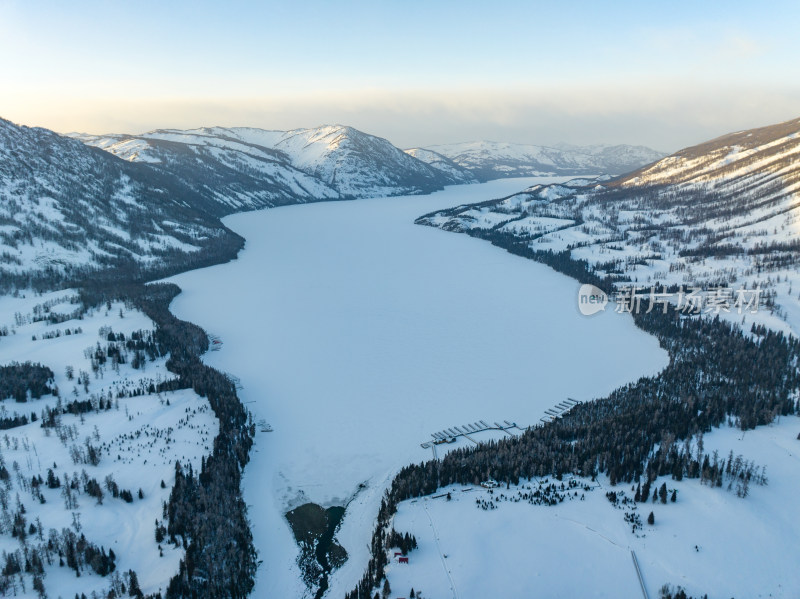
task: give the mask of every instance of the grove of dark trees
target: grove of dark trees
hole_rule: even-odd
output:
[[[14,398],[18,402],[26,402],[29,394],[34,399],[39,399],[42,395],[54,393],[53,381],[54,375],[51,369],[45,366],[29,362],[19,363],[15,362],[5,366],[0,366],[0,399]]]

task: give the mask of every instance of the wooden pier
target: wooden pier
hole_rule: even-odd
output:
[[[551,408],[545,410],[545,416],[539,419],[543,423],[548,423],[562,416],[581,403],[582,402],[569,398],[556,404]]]
[[[476,445],[480,443],[470,436],[470,435],[492,430],[500,431],[511,436],[517,436],[511,429],[517,429],[520,433],[525,430],[519,427],[515,422],[511,422],[507,420],[503,420],[503,424],[496,422],[489,424],[484,419],[477,422],[453,426],[431,434],[432,440],[421,443],[423,449],[431,449],[433,454],[434,459],[439,459],[436,450],[436,446],[441,444],[454,443],[458,437],[464,437]]]

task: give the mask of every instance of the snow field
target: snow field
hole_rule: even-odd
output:
[[[650,598],[655,598],[664,583],[683,586],[690,595],[717,598],[740,597],[796,597],[800,576],[797,567],[797,539],[800,534],[800,524],[792,508],[800,491],[800,417],[783,417],[776,424],[745,432],[727,426],[704,436],[704,452],[718,450],[723,459],[731,451],[767,467],[768,485],[750,487],[749,497],[739,498],[734,491],[702,485],[697,478],[678,482],[663,476],[653,485],[655,489],[665,481],[669,490],[677,489],[677,503],[636,503],[636,510],[644,526],[634,534],[623,516],[629,508],[614,507],[605,496],[609,489],[633,498],[630,485],[609,486],[607,478],[600,479],[601,486],[588,493],[578,488],[579,497],[550,506],[499,500],[495,509],[483,510],[474,502],[537,488],[536,479],[490,493],[484,488],[453,486],[437,491],[436,496],[402,501],[392,524],[398,532],[415,534],[419,547],[408,554],[409,564],[399,564],[395,558],[387,569],[393,597],[407,597],[412,587],[426,597],[467,599],[485,597],[609,597],[638,599],[642,596],[630,551],[635,551]],[[655,525],[645,524],[650,511],[655,513]],[[595,485],[590,481],[581,479],[580,484]],[[442,496],[450,491],[451,501]]]
[[[165,367],[166,358],[148,361],[142,369],[134,369],[127,363],[113,369],[109,360],[95,375],[84,350],[106,345],[107,327],[129,338],[133,331],[154,329],[152,320],[119,302],[91,311],[82,317],[55,324],[31,321],[37,313],[69,315],[79,306],[70,302],[75,293],[62,291],[38,296],[29,292],[18,298],[8,296],[0,298],[0,328],[7,327],[9,334],[0,338],[0,365],[29,361],[41,363],[52,369],[61,399],[48,395],[22,403],[6,398],[0,404],[2,416],[37,413],[37,421],[0,432],[0,455],[11,477],[0,489],[12,513],[18,497],[24,506],[27,523],[41,522],[43,540],[46,544],[50,530],[68,528],[116,554],[116,573],[102,578],[87,567],[78,579],[72,569],[46,563],[44,581],[49,597],[70,599],[77,594],[106,593],[116,576],[134,569],[143,593],[163,592],[177,568],[184,551],[162,541],[163,557],[155,540],[155,520],[163,520],[162,505],[167,500],[174,480],[175,460],[199,470],[202,456],[210,453],[219,426],[207,401],[188,390],[117,398],[119,393],[131,392],[174,377]],[[93,410],[81,415],[62,414],[58,428],[42,428],[40,415],[48,408],[77,399],[110,398],[113,403],[111,409]],[[74,494],[78,504],[68,509],[63,493],[65,477],[83,479],[83,473],[99,482],[103,492],[102,503],[84,492],[82,483]],[[37,475],[46,480],[50,468],[61,481],[60,488],[39,487],[45,504],[32,496],[30,480]],[[74,447],[82,449],[87,441],[100,450],[99,464],[75,463],[71,456]],[[0,537],[0,552],[10,553],[22,548],[21,541],[4,530]],[[129,490],[134,498],[131,504],[113,496],[104,483],[110,475],[121,490]],[[35,597],[30,576],[25,575],[24,586],[16,579],[18,597]],[[89,374],[88,392],[78,381],[81,370]],[[42,542],[36,534],[29,534],[26,543],[32,548]],[[75,378],[69,381],[65,370],[71,365]],[[81,330],[66,336],[64,330]],[[60,337],[44,338],[59,331]]]

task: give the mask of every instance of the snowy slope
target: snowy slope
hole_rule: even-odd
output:
[[[618,184],[626,186],[642,186],[655,183],[683,184],[719,181],[729,185],[735,182],[741,182],[749,176],[760,174],[764,176],[771,174],[775,177],[785,177],[790,174],[790,181],[795,182],[798,177],[796,165],[800,151],[800,119],[794,119],[780,124],[729,134],[680,151],[652,165],[643,168],[622,179]]]
[[[406,153],[426,163],[430,166],[451,176],[457,181],[468,183],[477,181],[475,175],[468,169],[458,164],[441,154],[429,149],[419,148],[405,149]]]
[[[642,146],[619,145],[615,146],[566,146],[554,147],[484,141],[430,146],[426,150],[445,157],[457,165],[470,171],[481,181],[499,178],[544,175],[576,175],[619,174],[626,173],[662,158],[663,154]]]
[[[217,219],[198,211],[192,190],[139,164],[132,164],[46,129],[22,127],[0,119],[0,287],[18,286],[23,288],[33,283],[52,288],[67,280],[74,280],[98,270],[124,271],[131,278],[145,271],[161,271],[177,264],[208,263],[210,257],[226,251],[240,242]]]
[[[217,127],[188,130],[157,130],[139,136],[125,135],[93,136],[82,134],[72,135],[88,144],[99,147],[126,160],[145,163],[156,169],[178,177],[208,201],[208,208],[217,204],[217,213],[226,214],[234,211],[321,200],[427,193],[440,189],[445,185],[460,182],[460,178],[433,168],[396,148],[384,139],[366,134],[350,127],[334,125],[288,131],[272,131],[253,128],[225,128]]]
[[[599,597],[639,599],[643,596],[630,551],[634,550],[649,597],[658,598],[663,584],[683,587],[691,596],[793,598],[800,587],[796,548],[800,522],[787,507],[795,504],[800,488],[800,417],[785,417],[778,423],[743,433],[735,428],[718,429],[704,437],[706,450],[717,450],[724,459],[730,451],[767,468],[768,485],[750,487],[749,497],[741,498],[734,491],[703,485],[696,479],[672,480],[667,476],[655,481],[677,491],[677,502],[611,503],[605,496],[609,490],[631,499],[634,494],[628,485],[610,486],[607,480],[574,479],[580,484],[555,505],[533,505],[525,498],[554,482],[559,487],[562,481],[534,479],[506,489],[505,485],[491,493],[478,486],[454,486],[439,490],[436,495],[401,502],[393,523],[395,530],[415,535],[419,548],[408,553],[409,564],[401,564],[392,552],[387,572],[393,597],[409,597],[411,587],[423,597],[456,597],[466,599],[489,597]],[[633,532],[625,514],[638,514],[643,527]],[[650,510],[655,514],[655,524],[645,523]]]
[[[754,315],[723,311],[721,316],[744,323],[747,327],[754,322],[800,335],[800,170],[800,119],[777,125],[731,134],[679,152],[627,176],[612,180],[576,180],[564,185],[536,186],[507,198],[427,215],[418,222],[527,245],[533,250],[570,251],[575,258],[586,260],[603,274],[615,277],[620,285],[631,284],[647,287],[656,284],[708,288],[722,284],[735,288],[763,289],[764,308]]]

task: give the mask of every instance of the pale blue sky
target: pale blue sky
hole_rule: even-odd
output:
[[[434,1],[306,2],[96,1],[49,2],[0,0],[0,116],[25,124],[46,126],[60,131],[139,132],[155,128],[246,125],[281,129],[337,122],[349,124],[407,146],[484,139],[537,143],[640,143],[670,151],[728,131],[800,116],[800,46],[796,29],[800,19],[800,2],[770,2],[760,8],[753,2],[589,2]]]

